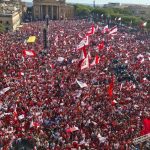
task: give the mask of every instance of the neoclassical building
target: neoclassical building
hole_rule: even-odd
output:
[[[65,0],[33,0],[33,7],[34,19],[39,19],[44,20],[46,16],[50,17],[48,18],[52,20],[57,20],[63,18],[67,18],[69,19],[73,17],[74,15],[74,7],[66,4]]]

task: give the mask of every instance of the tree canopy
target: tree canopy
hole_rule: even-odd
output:
[[[0,23],[0,34],[2,31],[3,33],[5,29],[4,28],[3,24]]]
[[[146,22],[145,18],[136,16],[134,16],[132,11],[127,8],[108,8],[94,7],[85,5],[77,4],[73,6],[75,6],[75,12],[76,16],[78,16],[80,18],[89,17],[91,15],[96,15],[98,17],[103,14],[104,18],[107,18],[108,17],[112,19],[119,18],[121,17],[122,19],[122,23],[126,24],[128,25],[132,23],[132,25],[137,26],[139,26],[142,22]],[[150,28],[150,21],[147,21],[147,26],[146,26],[149,30]]]

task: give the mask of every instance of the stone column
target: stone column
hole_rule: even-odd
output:
[[[39,19],[41,19],[41,5],[39,5]]]
[[[40,15],[40,19],[43,19],[43,12],[42,5],[40,5],[41,11]]]
[[[59,5],[59,19],[61,19],[61,5]]]
[[[52,5],[52,9],[51,12],[52,10],[51,16],[52,14],[52,21],[54,17],[53,14],[53,7]]]
[[[48,5],[46,5],[46,15],[48,15]]]
[[[51,7],[52,6],[48,5],[48,15],[51,20]]]
[[[59,21],[59,6],[57,6],[57,18]]]

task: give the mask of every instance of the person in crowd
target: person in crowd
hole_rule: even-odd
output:
[[[118,32],[114,35],[110,35],[102,32],[103,26],[83,20],[64,20],[59,21],[50,21],[47,31],[48,48],[44,50],[43,43],[43,29],[45,22],[42,21],[25,24],[19,31],[4,33],[0,35],[0,127],[0,149],[7,150],[16,143],[21,143],[22,139],[31,140],[35,150],[56,150],[85,149],[90,150],[94,149],[98,150],[102,149],[107,150],[128,150],[132,144],[132,140],[140,135],[143,126],[142,122],[144,118],[150,118],[149,87],[150,82],[149,78],[150,44],[150,35],[142,32],[129,32],[129,29],[125,27],[118,27]],[[79,66],[82,50],[76,48],[85,35],[93,25],[96,29],[95,33],[89,36],[89,44],[85,47],[86,52],[90,53],[88,57],[90,65],[96,56],[99,56],[99,63],[86,69],[81,70]],[[24,50],[30,50],[34,51],[34,56],[23,55]],[[27,40],[31,36],[36,36],[35,43],[28,43]],[[87,84],[87,86],[82,88],[78,85],[77,80]],[[99,42],[105,41],[102,49],[97,49]],[[112,93],[108,92],[111,83]]]

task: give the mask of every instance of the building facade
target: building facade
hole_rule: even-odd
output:
[[[119,3],[107,3],[109,4],[104,4],[104,6],[102,7],[107,8],[111,8],[114,7],[112,8],[116,7],[120,7],[122,5]]]
[[[136,5],[138,6],[134,5],[136,6],[128,6],[127,8],[136,16],[142,17],[147,20],[150,20],[150,6],[144,6]]]
[[[44,20],[47,15],[51,20],[56,20],[60,19],[69,18],[67,19],[73,18],[74,14],[74,7],[66,4],[65,0],[41,0],[43,1],[39,0],[33,0],[33,9],[34,19],[37,19]]]
[[[0,23],[3,24],[4,27],[6,31],[10,30],[14,30],[21,24],[22,18],[22,17],[24,10],[23,10],[24,8],[20,0],[16,1],[18,0],[10,1],[12,0],[8,1],[8,0],[6,1],[2,1],[0,4]]]

